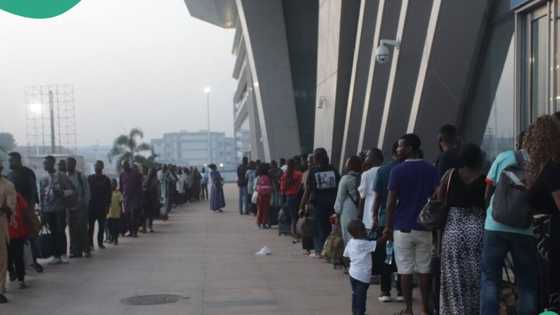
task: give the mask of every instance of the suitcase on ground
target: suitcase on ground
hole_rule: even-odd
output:
[[[287,236],[291,234],[291,224],[289,216],[287,215],[285,210],[281,209],[278,214],[278,232],[280,236],[285,235]]]

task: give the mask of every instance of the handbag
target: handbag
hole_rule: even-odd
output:
[[[296,226],[296,230],[298,234],[299,235],[303,238],[307,238],[312,237],[313,225],[313,219],[309,217],[303,217],[298,220]]]
[[[450,187],[451,182],[455,169],[451,169],[448,173],[447,179],[447,183],[443,191],[444,193],[443,198],[440,194],[436,194],[437,198],[430,198],[422,209],[418,217],[418,223],[423,226],[427,230],[432,231],[440,229],[444,226],[447,220],[448,208],[447,201],[447,197]]]
[[[31,236],[38,236],[41,230],[43,225],[40,220],[38,215],[35,213],[34,212],[31,216]]]
[[[254,191],[251,198],[251,203],[256,204],[258,199],[258,192],[256,191]]]
[[[45,227],[43,227],[40,231],[38,237],[39,253],[38,258],[46,259],[52,256],[54,252],[53,246],[52,235],[50,231]]]

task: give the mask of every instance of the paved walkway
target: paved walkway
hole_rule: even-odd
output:
[[[318,260],[302,256],[299,244],[293,245],[288,237],[277,237],[277,230],[265,231],[257,230],[253,216],[239,216],[237,211],[236,192],[235,187],[227,186],[228,206],[225,214],[210,213],[205,202],[176,209],[168,222],[158,224],[155,234],[142,235],[137,239],[124,238],[118,247],[109,246],[107,250],[94,252],[94,259],[73,260],[69,265],[57,266],[47,266],[44,274],[40,275],[30,272],[29,279],[30,288],[22,291],[9,286],[10,304],[0,306],[0,315],[94,315],[189,314],[222,315],[232,314],[247,315],[309,315],[313,314],[330,315],[350,314],[351,294],[348,278],[339,270],[333,270],[332,266]],[[133,295],[176,294],[187,298],[172,304],[149,306],[134,306],[126,305],[120,301]],[[381,304],[377,301],[378,287],[372,286],[369,293],[368,314],[392,314],[403,306],[398,304]],[[269,246],[274,254],[266,257],[257,257],[253,254],[264,245]]]

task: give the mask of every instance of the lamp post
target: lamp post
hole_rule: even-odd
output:
[[[210,120],[210,100],[211,88],[212,87],[208,86],[204,88],[204,93],[206,94],[207,110],[207,131],[208,159],[207,163],[211,163],[212,158],[211,137],[211,132],[210,127],[211,129]]]
[[[55,154],[56,152],[55,131],[55,127],[54,106],[54,95],[52,91],[48,91],[49,103],[50,118],[51,142],[51,154]]]

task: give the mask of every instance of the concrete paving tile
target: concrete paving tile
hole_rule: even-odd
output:
[[[0,306],[0,315],[213,315],[341,315],[350,313],[351,293],[347,276],[323,262],[303,256],[300,245],[291,243],[291,238],[277,236],[277,230],[264,231],[256,229],[254,216],[238,216],[235,186],[226,186],[227,201],[229,206],[224,214],[216,214],[209,211],[207,203],[195,203],[174,210],[169,221],[158,223],[154,234],[141,234],[138,239],[123,238],[120,245],[103,251],[96,250],[92,259],[73,260],[68,266],[47,266],[44,274],[29,273],[28,283],[32,286],[28,290],[20,291],[9,285],[9,304]],[[183,295],[190,298],[173,304],[146,306],[133,306],[121,304],[121,299],[136,295],[157,294],[163,293]],[[373,285],[369,291],[368,314],[392,314],[401,308],[402,304],[382,304],[377,301],[378,287]],[[272,249],[272,256],[257,257],[253,254],[265,245]]]

